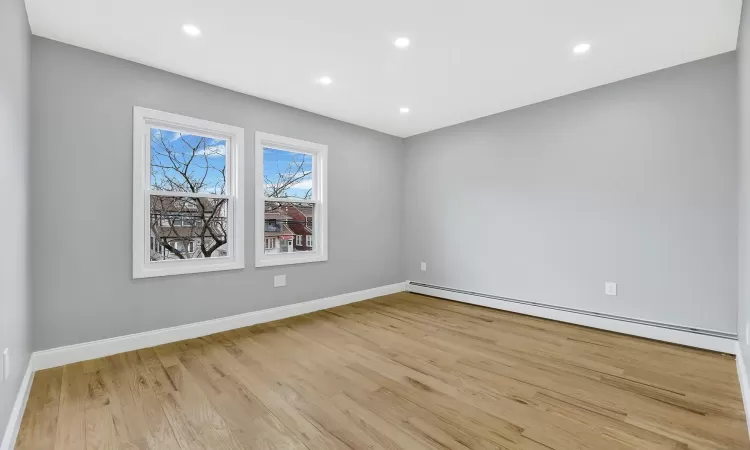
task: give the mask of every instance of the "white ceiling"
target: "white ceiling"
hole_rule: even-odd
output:
[[[220,0],[25,0],[33,34],[123,58],[217,85],[395,135],[405,137],[735,49],[742,0]],[[183,23],[193,23],[202,30],[202,37],[190,38],[180,30]],[[572,48],[580,42],[591,42],[592,48],[587,55],[573,55]],[[400,35],[411,39],[411,47],[399,51],[391,42]],[[330,86],[320,86],[315,80],[326,74],[334,80]],[[398,113],[403,105],[412,109],[408,115]]]

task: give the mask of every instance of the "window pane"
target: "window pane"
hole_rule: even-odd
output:
[[[263,168],[264,172],[264,193],[265,197],[284,198],[309,199],[313,198],[313,157],[308,154],[292,152],[270,148],[264,148]]]
[[[150,181],[152,190],[157,190],[198,193],[227,194],[225,173],[227,141],[197,135],[185,134],[151,127],[150,136]]]
[[[314,250],[315,240],[313,234],[314,209],[315,205],[310,203],[293,203],[265,201],[264,241],[265,254],[273,254],[299,252],[308,252]]]
[[[216,257],[227,256],[227,200],[219,198],[201,198],[158,196],[150,196],[150,218],[149,225],[151,238],[150,253],[150,261],[156,261]]]

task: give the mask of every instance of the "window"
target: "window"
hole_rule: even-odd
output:
[[[257,132],[255,152],[256,164],[256,267],[327,261],[327,146],[280,136]],[[281,241],[280,249],[271,249],[260,244],[270,235],[278,236]],[[312,243],[310,232],[315,237],[316,247],[302,246],[302,236],[306,236],[306,242]],[[297,247],[291,245],[296,239]]]
[[[312,247],[312,237],[311,235],[307,235],[306,238],[306,246],[308,247]]]
[[[133,170],[133,275],[136,278],[244,268],[243,176],[244,130],[240,128],[149,109],[134,107]]]
[[[270,250],[275,248],[275,239],[273,238],[265,238],[265,249]]]

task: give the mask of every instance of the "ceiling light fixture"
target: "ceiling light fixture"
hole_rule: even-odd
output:
[[[319,84],[324,85],[329,85],[334,81],[328,76],[324,76],[318,79]]]
[[[402,49],[406,48],[410,45],[410,41],[408,38],[404,37],[399,37],[394,41],[394,45],[398,48]]]
[[[192,24],[183,24],[182,27],[183,32],[188,35],[193,37],[197,37],[201,35],[201,30],[196,26]]]
[[[401,107],[399,110],[401,114],[405,114],[410,112],[410,109],[407,107]]]
[[[591,44],[587,43],[580,43],[573,48],[573,52],[576,54],[583,54],[588,52],[591,48]]]

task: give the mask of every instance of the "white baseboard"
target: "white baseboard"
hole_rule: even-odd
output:
[[[715,351],[730,354],[735,354],[737,350],[737,340],[709,335],[614,319],[601,317],[507,301],[443,289],[438,289],[407,283],[406,287],[408,291],[501,310],[550,319],[610,331]]]
[[[120,353],[208,335],[221,332],[299,315],[404,291],[405,283],[394,284],[316,300],[257,311],[206,321],[123,336],[34,352],[32,356],[33,370],[40,370],[107,356]]]
[[[32,383],[34,372],[32,364],[30,360],[23,378],[7,424],[5,432],[0,446],[0,450],[11,450],[15,445],[16,439],[19,431]]]
[[[750,380],[748,379],[748,375],[739,342],[736,342],[736,361],[739,381],[748,428],[748,432],[750,436]]]

